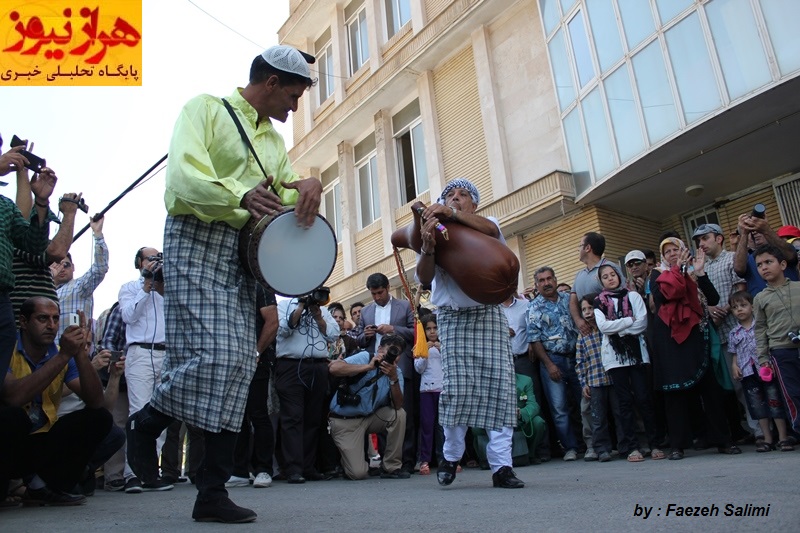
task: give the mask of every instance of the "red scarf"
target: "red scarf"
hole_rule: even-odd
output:
[[[663,271],[657,279],[660,291],[666,300],[661,306],[658,312],[659,318],[670,327],[672,337],[678,344],[682,344],[689,336],[693,328],[699,324],[702,313],[702,308],[699,300],[697,285],[690,276],[682,274],[677,265]]]

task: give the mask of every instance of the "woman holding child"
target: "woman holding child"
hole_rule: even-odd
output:
[[[710,305],[717,305],[720,297],[705,273],[705,256],[701,248],[692,262],[688,250],[681,239],[670,237],[663,240],[660,245],[662,260],[661,266],[653,271],[650,282],[651,292],[651,308],[654,312],[652,331],[652,361],[656,388],[664,392],[665,409],[671,450],[669,460],[683,459],[683,451],[692,441],[690,409],[695,405],[695,396],[700,394],[705,415],[706,428],[705,438],[709,444],[717,446],[718,452],[726,454],[738,454],[742,451],[732,444],[722,402],[722,392],[711,367],[708,338],[710,325],[706,311],[701,303],[699,290]],[[691,265],[694,273],[688,272]]]

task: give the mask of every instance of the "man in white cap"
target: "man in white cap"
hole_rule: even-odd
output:
[[[439,410],[440,422],[444,430],[445,439],[443,451],[444,459],[438,466],[437,478],[440,485],[450,485],[455,479],[458,463],[464,453],[466,432],[469,426],[485,429],[489,436],[486,455],[493,472],[493,486],[503,488],[521,488],[525,486],[512,469],[512,437],[517,418],[516,382],[507,319],[498,305],[484,305],[468,297],[447,272],[435,264],[436,243],[434,233],[438,220],[447,220],[459,223],[505,243],[496,218],[475,214],[480,197],[477,188],[465,178],[458,178],[446,184],[437,203],[428,206],[422,214],[425,223],[421,229],[422,245],[416,268],[416,278],[424,285],[432,285],[431,302],[437,306],[444,378]]]
[[[631,250],[625,257],[624,264],[628,271],[628,290],[632,290],[638,292],[644,299],[646,296],[648,275],[646,257],[644,253],[640,250]]]
[[[158,477],[155,439],[175,418],[204,431],[205,456],[196,477],[198,493],[192,515],[195,520],[234,523],[255,521],[256,512],[237,506],[228,497],[225,485],[233,470],[233,452],[242,421],[250,383],[256,369],[255,306],[255,280],[247,276],[238,256],[238,232],[252,216],[258,219],[282,210],[285,205],[294,205],[298,226],[311,227],[318,211],[322,188],[317,178],[302,179],[292,170],[282,136],[275,131],[271,119],[283,122],[297,109],[298,100],[313,83],[308,65],[314,58],[288,46],[273,46],[254,58],[247,87],[236,89],[226,100],[203,94],[186,103],[175,126],[169,153],[165,199],[168,214],[164,234],[165,357],[160,384],[156,387],[150,403],[128,420],[128,460],[146,490],[167,490],[172,487]]]

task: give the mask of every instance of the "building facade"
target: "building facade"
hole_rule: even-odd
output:
[[[478,185],[482,197],[480,213],[497,217],[509,244],[521,260],[520,288],[530,285],[533,269],[549,263],[562,281],[571,282],[580,267],[577,247],[584,232],[599,231],[607,237],[607,257],[617,259],[633,248],[657,248],[659,234],[672,228],[687,236],[700,222],[715,222],[732,231],[738,216],[763,202],[771,225],[800,224],[800,47],[792,22],[800,19],[800,1],[777,0],[290,0],[290,16],[279,32],[279,40],[315,54],[317,85],[303,98],[295,115],[291,159],[300,174],[320,176],[325,190],[323,213],[334,227],[339,242],[337,264],[329,280],[333,299],[347,303],[368,298],[364,283],[370,273],[382,271],[399,287],[389,236],[411,222],[410,204],[434,201],[447,181],[464,175]],[[414,253],[402,253],[408,273],[413,273]]]

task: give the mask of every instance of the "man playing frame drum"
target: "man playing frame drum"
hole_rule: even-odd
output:
[[[490,439],[486,452],[493,474],[493,486],[504,488],[522,488],[525,484],[516,477],[512,469],[512,434],[517,418],[516,409],[517,403],[513,357],[511,352],[508,323],[499,305],[484,305],[468,297],[448,273],[435,264],[436,244],[435,234],[439,220],[459,223],[504,242],[497,220],[475,214],[480,197],[477,189],[468,179],[458,178],[446,184],[437,203],[426,207],[421,217],[425,222],[421,229],[422,245],[416,268],[416,278],[424,285],[432,284],[432,302],[437,308],[444,378],[439,410],[440,422],[445,432],[444,459],[438,467],[437,478],[440,485],[449,485],[455,480],[457,465],[464,452],[466,430],[471,426],[486,429]],[[474,276],[479,277],[484,274],[476,272]]]
[[[284,205],[295,205],[296,224],[308,228],[315,222],[323,187],[316,178],[301,179],[292,170],[282,137],[274,130],[271,119],[284,122],[297,108],[299,98],[314,83],[307,63],[314,59],[288,46],[272,46],[253,60],[249,84],[226,99],[243,127],[242,134],[221,99],[204,94],[187,102],[176,123],[169,152],[165,200],[168,214],[164,238],[164,263],[166,332],[166,352],[161,381],[148,404],[128,421],[128,459],[145,490],[167,490],[172,487],[159,479],[154,440],[175,418],[204,430],[205,456],[196,477],[198,493],[192,516],[197,521],[248,522],[256,520],[256,512],[238,506],[229,499],[224,485],[233,470],[233,451],[244,413],[249,385],[256,368],[255,307],[255,280],[245,275],[238,253],[239,231],[251,217],[271,216],[281,211]],[[251,156],[245,134],[259,160]]]

